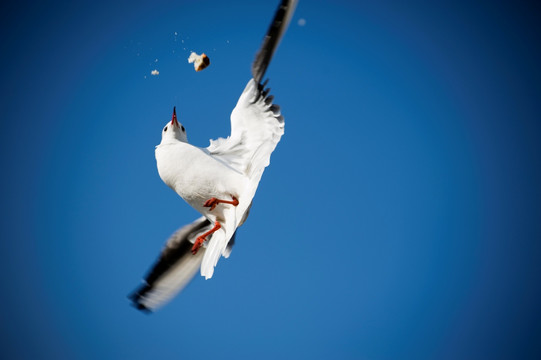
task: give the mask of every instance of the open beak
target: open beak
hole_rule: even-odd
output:
[[[176,107],[175,105],[173,112],[171,123],[172,125],[176,125],[177,127],[181,127],[180,126],[177,119],[176,111]]]

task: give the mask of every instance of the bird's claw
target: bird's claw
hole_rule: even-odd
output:
[[[210,230],[201,235],[202,236],[197,237],[191,250],[192,254],[196,255],[198,251],[201,247],[203,243],[207,240],[206,238],[207,236],[212,234],[221,228],[220,222],[216,221],[214,227]]]
[[[225,200],[221,200],[213,197],[206,201],[203,206],[206,207],[210,207],[210,211],[214,210],[219,203],[223,203],[230,204],[236,207],[239,203],[238,199],[235,196],[231,195],[231,196],[233,200],[231,201]]]
[[[213,197],[205,202],[203,206],[206,207],[210,207],[210,211],[214,210],[217,205],[219,204],[219,200],[218,199]]]
[[[196,255],[198,251],[201,247],[204,241],[206,241],[206,238],[202,237],[198,237],[195,242],[191,250],[191,251],[193,255]]]

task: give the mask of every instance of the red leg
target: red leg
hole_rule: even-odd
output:
[[[214,227],[197,238],[191,250],[193,255],[197,253],[199,249],[206,240],[206,237],[211,234],[215,232],[222,227],[218,221],[217,220]]]
[[[236,206],[240,203],[239,202],[237,198],[235,196],[231,195],[233,201],[223,200],[215,198],[214,197],[206,201],[204,205],[202,206],[206,207],[210,207],[210,211],[214,210],[214,209],[217,205],[221,203],[230,204]]]

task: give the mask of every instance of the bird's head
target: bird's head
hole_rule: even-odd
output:
[[[188,143],[186,131],[183,125],[178,122],[176,114],[176,107],[174,107],[172,118],[172,120],[165,125],[162,131],[162,139],[161,143],[163,144],[169,142],[179,141]]]

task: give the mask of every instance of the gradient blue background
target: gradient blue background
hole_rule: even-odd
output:
[[[229,135],[229,115],[250,76],[249,68],[279,1],[130,1],[12,2],[0,11],[2,37],[1,76],[1,194],[0,291],[1,357],[8,359],[243,359],[541,359],[541,194],[540,149],[541,93],[540,8],[514,2],[426,1],[302,1],[266,75],[286,119],[286,131],[263,177],[249,220],[239,232],[232,258],[221,260],[212,280],[195,279],[182,294],[157,313],[147,316],[133,309],[125,297],[140,281],[171,232],[199,216],[159,180],[153,152],[174,105],[194,145],[207,146],[209,138]],[[198,74],[186,60],[190,50],[209,54],[212,65]]]

